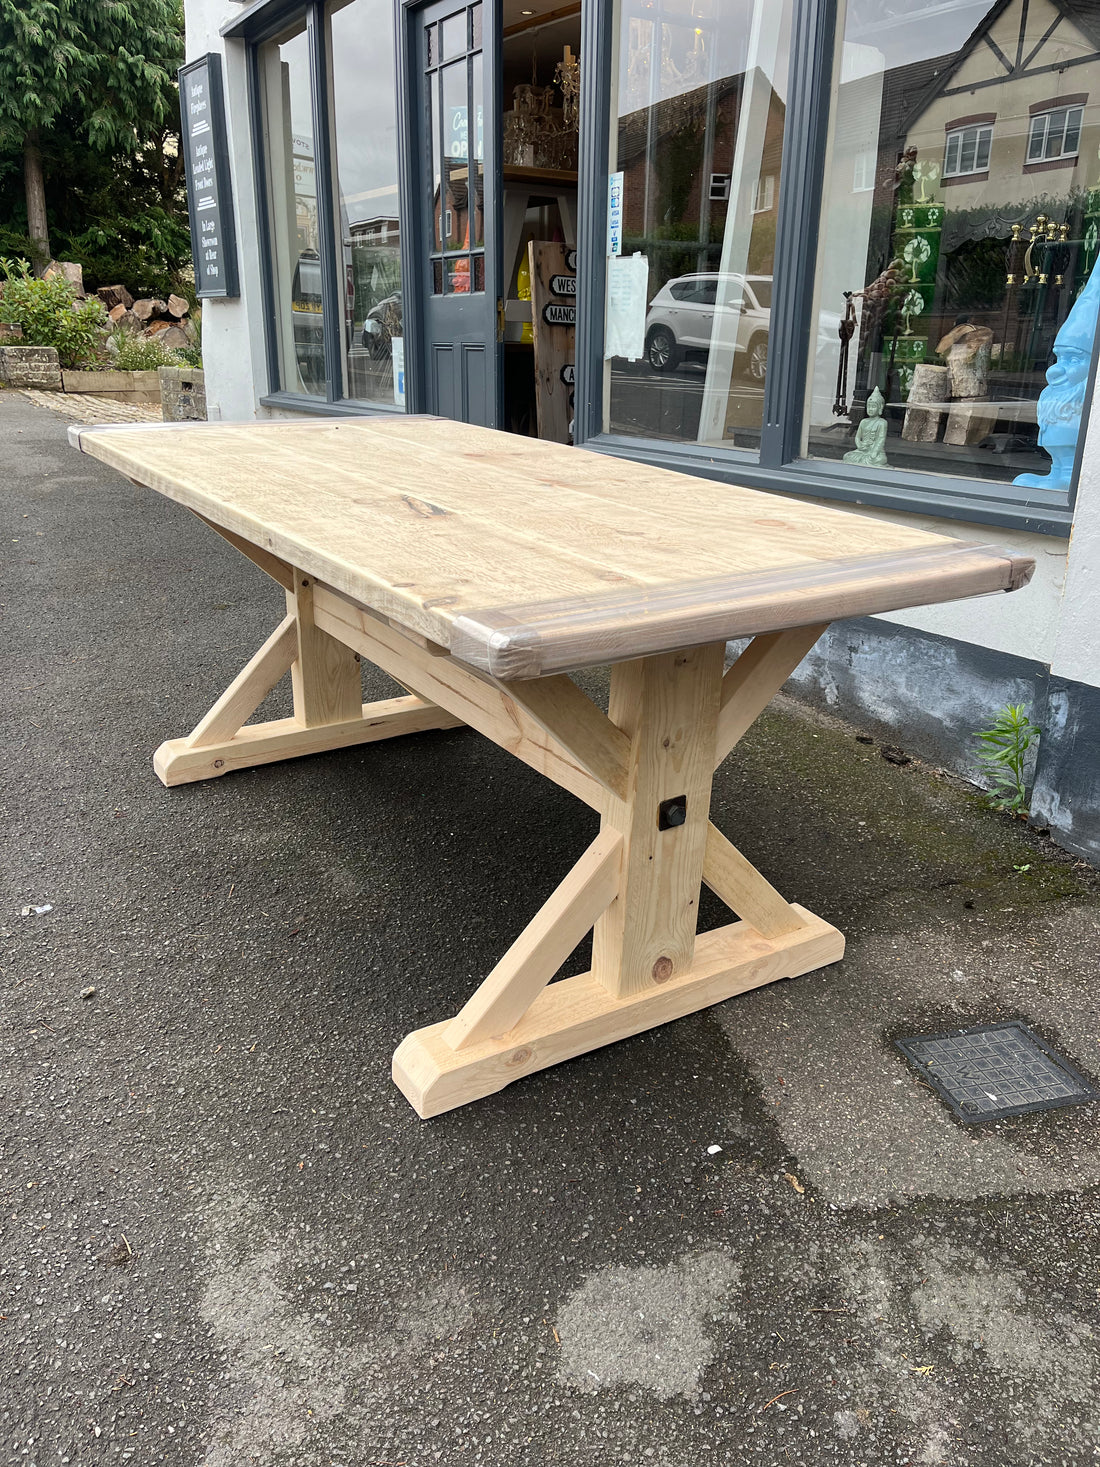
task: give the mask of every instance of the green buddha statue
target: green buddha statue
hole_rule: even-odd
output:
[[[883,416],[885,401],[880,390],[877,386],[866,401],[866,415],[858,425],[855,436],[855,448],[842,456],[844,462],[875,467],[888,466],[885,448],[887,424]]]

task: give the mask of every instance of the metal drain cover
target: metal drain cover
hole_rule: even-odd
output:
[[[897,1047],[964,1122],[973,1123],[1100,1099],[1100,1092],[1026,1024],[1016,1020],[933,1035],[894,1040]]]

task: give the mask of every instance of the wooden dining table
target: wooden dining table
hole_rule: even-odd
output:
[[[599,835],[453,1018],[410,1032],[393,1054],[393,1078],[420,1116],[430,1117],[496,1092],[525,1075],[774,981],[805,974],[841,959],[845,939],[835,927],[782,895],[710,820],[712,776],[832,621],[1024,587],[1035,567],[1029,558],[866,513],[853,512],[447,420],[369,416],[249,422],[71,427],[76,447],[190,510],[284,588],[287,614],[193,730],[158,747],[153,768],[166,786],[221,777],[251,766],[433,729],[471,727],[600,813]],[[390,674],[405,694],[363,704],[361,658]],[[293,717],[248,722],[286,673],[292,679]],[[696,931],[702,883],[738,918],[712,931]],[[579,688],[571,672],[611,664],[607,709]],[[554,981],[560,967],[592,929],[591,971]],[[727,644],[749,639],[727,670]]]

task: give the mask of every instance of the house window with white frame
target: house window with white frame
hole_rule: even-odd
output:
[[[874,150],[868,149],[857,154],[853,161],[853,173],[852,192],[866,192],[874,189],[876,178],[876,155]]]
[[[944,178],[963,176],[988,171],[993,128],[991,124],[978,124],[959,128],[947,133],[942,174]]]
[[[1083,113],[1083,105],[1070,105],[1035,114],[1031,116],[1027,156],[1028,163],[1041,162],[1065,158],[1075,158],[1079,150]]]
[[[761,213],[772,209],[774,205],[775,187],[775,175],[768,174],[757,178],[754,186],[752,208],[752,213]]]

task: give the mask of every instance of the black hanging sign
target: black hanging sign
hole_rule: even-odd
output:
[[[179,69],[178,75],[183,132],[183,141],[196,290],[199,298],[239,296],[236,240],[226,138],[221,56],[211,52]]]
[[[577,282],[576,275],[557,274],[550,277],[549,288],[552,294],[565,297],[576,297],[577,291]]]
[[[576,322],[576,305],[549,303],[543,306],[542,319],[547,325],[556,326],[574,326]]]

